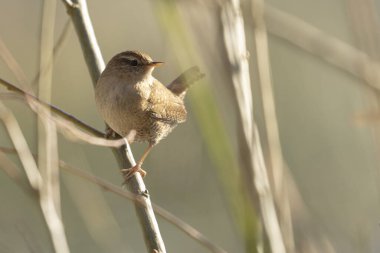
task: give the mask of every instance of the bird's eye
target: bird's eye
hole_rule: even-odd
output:
[[[131,60],[130,63],[131,66],[137,66],[138,65],[138,61],[136,60]]]

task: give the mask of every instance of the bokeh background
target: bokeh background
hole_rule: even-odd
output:
[[[214,242],[230,252],[256,252],[247,241],[229,200],[236,198],[226,188],[228,173],[221,174],[218,167],[225,162],[217,154],[221,139],[210,140],[204,128],[218,124],[233,156],[231,164],[239,161],[239,125],[230,72],[221,30],[220,5],[223,1],[142,1],[119,0],[110,1],[90,0],[88,5],[95,32],[105,60],[122,51],[132,49],[147,52],[154,60],[164,61],[165,65],[155,71],[155,77],[167,84],[192,65],[198,65],[207,77],[194,86],[186,100],[189,113],[188,121],[181,125],[152,151],[144,165],[149,174],[145,180],[153,201],[192,225]],[[269,30],[269,51],[279,131],[284,160],[289,173],[290,199],[297,252],[380,252],[379,201],[379,116],[377,95],[367,85],[365,81],[276,35]],[[62,200],[62,215],[71,252],[145,252],[145,246],[132,202],[114,195],[75,176],[61,172]],[[363,52],[375,63],[380,59],[379,7],[380,1],[322,0],[285,1],[269,0],[264,3],[292,15],[324,32],[321,36],[331,36]],[[1,171],[0,176],[0,252],[54,252],[38,203]],[[105,127],[95,109],[93,88],[76,33],[71,26],[58,55],[54,60],[52,103],[100,130]],[[0,38],[21,66],[29,81],[33,81],[39,70],[42,1],[18,0],[4,1],[0,2]],[[59,158],[78,168],[88,171],[117,185],[123,182],[110,149],[76,143],[59,136]],[[250,56],[254,109],[264,148],[264,154],[268,153],[262,111],[260,87],[257,83],[253,32],[254,28],[249,1],[242,1],[248,49]],[[209,252],[168,222],[157,218],[168,252]],[[33,152],[37,150],[36,115],[19,101],[5,100],[6,104],[16,116]],[[55,35],[57,41],[69,18],[63,4],[57,0]],[[0,60],[0,77],[17,85],[17,80],[4,62]],[[0,147],[13,146],[5,129],[0,129]],[[132,149],[136,157],[140,156],[146,144],[133,144]],[[207,96],[199,97],[197,89],[206,89]],[[9,155],[12,160],[22,168],[16,156]],[[236,174],[236,167],[231,167],[231,175]],[[209,107],[213,110],[199,112]]]

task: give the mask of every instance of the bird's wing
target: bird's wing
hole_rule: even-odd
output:
[[[183,100],[177,96],[173,94],[162,84],[159,81],[155,80],[152,86],[151,93],[148,100],[148,106],[147,110],[150,116],[151,117],[158,120],[169,123],[174,124],[180,123],[186,121],[187,112],[184,105]]]

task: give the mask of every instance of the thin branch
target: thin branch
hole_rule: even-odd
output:
[[[90,18],[85,0],[76,0],[72,1],[72,4],[63,0],[68,13],[71,17],[78,35],[82,49],[94,86],[95,86],[98,79],[105,66],[95,35]],[[150,198],[144,183],[139,173],[135,173],[133,177],[127,182],[127,186],[133,193],[142,195],[141,200],[145,202],[145,206],[135,205],[136,210],[143,231],[148,252],[153,252],[156,250],[161,253],[165,253],[166,251],[164,243],[151,205]],[[121,169],[130,168],[136,164],[127,140],[125,146],[113,150],[116,158],[118,161]]]
[[[30,104],[31,109],[40,116],[48,120],[52,123],[56,124],[60,133],[61,133],[68,139],[72,141],[81,141],[93,145],[108,147],[118,147],[123,146],[125,142],[123,138],[113,140],[111,139],[106,139],[102,137],[97,137],[87,133],[83,131],[79,128],[73,123],[63,118],[57,117],[50,114],[45,110],[45,108],[40,106],[40,104]]]
[[[69,140],[72,141],[82,142],[93,145],[107,147],[118,147],[123,146],[125,142],[123,138],[113,140],[111,139],[106,139],[102,137],[97,137],[82,130],[74,123],[56,115],[51,115],[46,113],[46,110],[43,110],[45,106],[41,104],[32,102],[27,103],[27,104],[33,112],[38,114],[41,117],[43,117],[51,121],[56,124],[60,133]],[[11,99],[20,101],[25,103],[25,97],[21,95],[14,93],[0,93],[0,99]]]
[[[74,167],[61,160],[59,162],[61,169],[75,176],[77,176],[100,187],[105,190],[127,199],[134,201],[140,205],[145,206],[146,202],[142,200],[142,196],[125,190],[103,179],[92,174],[82,170]],[[155,213],[184,232],[190,237],[206,248],[215,253],[227,253],[227,251],[221,248],[213,243],[200,232],[189,224],[183,221],[183,220],[156,204],[152,203],[152,206]],[[0,147],[0,159],[2,153],[14,154],[16,151],[14,148]],[[13,175],[17,172],[12,172]]]

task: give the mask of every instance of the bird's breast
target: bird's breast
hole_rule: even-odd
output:
[[[95,98],[97,109],[107,124],[116,132],[122,136],[127,136],[133,129],[138,133],[137,140],[144,140],[145,135],[149,133],[145,130],[149,128],[150,123],[146,113],[149,106],[148,100],[150,93],[149,88],[145,87],[141,83],[130,84],[126,83],[114,76],[108,76],[106,77],[100,78],[95,89]]]

